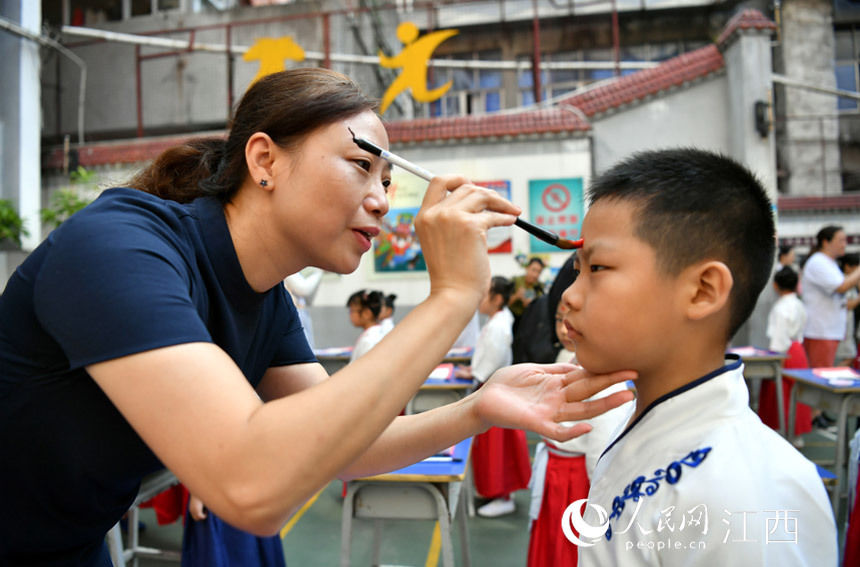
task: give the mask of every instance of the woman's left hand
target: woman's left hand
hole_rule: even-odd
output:
[[[565,441],[590,431],[592,426],[580,422],[571,427],[563,426],[560,422],[585,420],[604,413],[633,399],[633,393],[629,391],[618,392],[609,396],[590,401],[583,401],[613,384],[627,380],[635,379],[636,373],[632,371],[621,371],[603,375],[594,375],[580,367],[569,364],[554,364],[546,365],[527,363],[503,368],[494,373],[482,388],[476,392],[476,411],[478,416],[486,425],[529,430],[554,440]]]

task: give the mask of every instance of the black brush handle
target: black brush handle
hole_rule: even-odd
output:
[[[559,236],[551,232],[534,225],[517,217],[514,224],[538,238],[552,245],[556,245],[559,239]]]

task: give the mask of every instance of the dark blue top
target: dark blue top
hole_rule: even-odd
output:
[[[0,298],[0,564],[100,565],[104,560],[104,535],[129,507],[143,476],[164,467],[85,371],[86,365],[165,346],[200,341],[215,343],[227,352],[255,388],[268,367],[316,360],[303,334],[296,310],[281,284],[264,293],[256,293],[245,279],[232,243],[221,204],[214,198],[201,198],[185,206],[135,190],[122,188],[105,191],[95,202],[57,228],[16,270]]]

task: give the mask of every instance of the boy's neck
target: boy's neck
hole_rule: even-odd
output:
[[[721,348],[704,349],[700,352],[679,352],[677,356],[668,361],[659,368],[649,371],[640,370],[639,376],[636,380],[636,409],[631,419],[631,423],[640,416],[643,411],[659,398],[724,366],[725,362],[725,347]]]

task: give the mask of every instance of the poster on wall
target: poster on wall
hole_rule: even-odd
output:
[[[488,250],[489,253],[511,253],[513,249],[512,240],[512,229],[509,225],[508,227],[494,227],[488,230],[487,234]],[[475,185],[492,189],[499,193],[504,199],[511,200],[511,185],[509,180],[495,180],[493,181],[474,181]]]
[[[559,179],[541,179],[529,181],[529,209],[531,222],[566,239],[580,239],[581,224],[583,213],[583,185],[582,178],[561,178]],[[530,251],[534,253],[547,252],[558,252],[559,249],[530,235]]]
[[[414,228],[414,220],[419,210],[428,183],[404,171],[394,171],[388,192],[389,210],[383,220],[382,231],[374,241],[374,268],[377,273],[394,273],[426,271],[426,266]]]

